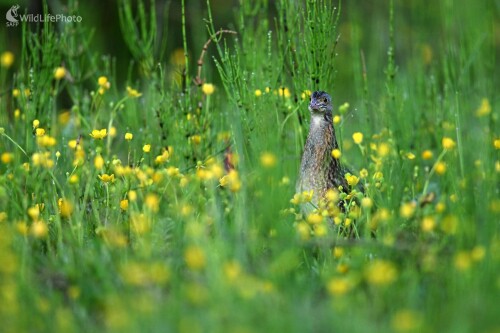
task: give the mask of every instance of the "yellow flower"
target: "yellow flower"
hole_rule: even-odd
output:
[[[16,98],[20,96],[20,90],[16,88],[12,90],[12,95],[15,99]]]
[[[267,168],[271,168],[275,166],[277,161],[276,156],[272,153],[268,152],[264,152],[263,154],[262,152],[260,159],[262,166],[266,167]]]
[[[442,145],[444,149],[450,150],[454,148],[456,144],[452,139],[448,137],[444,137],[442,140]]]
[[[422,158],[425,160],[430,160],[433,156],[433,154],[431,150],[426,150],[422,152]]]
[[[58,200],[58,204],[60,215],[65,218],[66,218],[70,217],[73,211],[73,204],[69,201],[66,199],[61,198],[61,199]]]
[[[184,259],[188,268],[192,269],[193,270],[202,270],[205,266],[206,262],[205,255],[203,251],[200,247],[192,245],[187,248],[184,253]]]
[[[171,166],[166,169],[167,176],[168,175],[170,177],[175,177],[179,175],[180,173],[179,168],[178,168]]]
[[[69,178],[69,180],[68,180],[70,184],[77,184],[79,180],[79,179],[78,175],[74,174],[72,174]]]
[[[349,185],[353,187],[357,185],[359,181],[359,178],[357,176],[346,173],[345,175],[345,179],[346,179]]]
[[[215,86],[212,84],[210,83],[206,83],[202,85],[202,91],[205,95],[209,95],[213,94],[215,90]]]
[[[312,213],[307,216],[307,222],[310,224],[318,224],[322,222],[323,220],[323,216],[317,213]]]
[[[410,160],[416,159],[414,158],[416,157],[414,153],[410,152],[409,152],[405,154],[406,158],[407,158]]]
[[[50,152],[45,152],[43,153],[34,153],[32,156],[32,160],[34,165],[37,166],[41,166],[47,168],[51,168],[54,166],[54,162],[50,157]]]
[[[423,232],[430,232],[434,230],[436,223],[434,218],[429,216],[423,218],[421,224],[421,228]]]
[[[341,117],[339,115],[335,115],[333,118],[333,123],[336,125],[340,123],[341,121]]]
[[[262,91],[260,89],[256,89],[255,91],[255,95],[256,97],[260,97],[262,95]]]
[[[236,282],[238,278],[241,274],[242,272],[242,268],[240,264],[236,261],[232,261],[230,262],[226,262],[223,267],[224,274],[228,281],[232,282]]]
[[[450,234],[455,234],[457,231],[458,226],[458,222],[459,222],[457,217],[453,215],[449,215],[445,217],[441,223],[441,228],[445,233]],[[437,207],[436,205],[436,209],[437,211]]]
[[[291,95],[290,90],[288,88],[284,87],[280,87],[278,90],[278,95],[281,97],[289,98]]]
[[[327,235],[328,233],[328,227],[324,224],[316,224],[314,228],[314,235],[317,237],[323,237]]]
[[[15,58],[13,53],[9,51],[4,51],[0,56],[0,63],[1,67],[8,68],[10,68],[14,62]]]
[[[155,163],[158,164],[162,164],[168,161],[170,157],[170,153],[169,150],[164,150],[161,155],[158,155],[155,159]]]
[[[109,183],[109,182],[113,183],[115,180],[114,174],[109,175],[107,174],[103,174],[98,176],[100,180],[104,182],[105,183]]]
[[[300,237],[301,240],[306,240],[310,238],[311,230],[309,226],[309,225],[304,222],[301,222],[296,225],[296,229],[297,233]]]
[[[335,248],[334,246],[333,252],[333,256],[338,259],[339,258],[341,258],[344,254],[344,248],[336,246]]]
[[[103,88],[108,89],[110,87],[110,83],[107,78],[106,76],[100,76],[98,79],[98,85]]]
[[[126,139],[124,140],[131,141],[133,138],[133,134],[128,132],[127,132],[124,137]]]
[[[413,215],[415,211],[416,207],[416,203],[414,202],[407,202],[409,203],[404,203],[400,208],[400,216],[406,219],[411,218]]]
[[[37,221],[40,214],[40,206],[38,205],[36,205],[29,208],[28,208],[27,212],[30,217],[33,221]]]
[[[107,129],[105,128],[103,129],[98,130],[96,129],[92,130],[92,133],[90,133],[90,136],[95,139],[104,139],[107,135]]]
[[[398,332],[411,332],[417,330],[421,325],[421,317],[416,311],[408,310],[404,309],[397,312],[395,314],[392,318],[391,323],[394,330]]]
[[[233,192],[238,192],[241,187],[241,182],[239,178],[238,173],[237,171],[233,169],[228,174],[221,178],[220,177],[219,183],[221,187],[227,187]]]
[[[40,123],[41,122],[37,119],[35,119],[34,121],[33,119],[32,126],[33,124],[33,129],[37,129],[39,127]]]
[[[127,93],[129,97],[133,98],[137,98],[143,95],[141,94],[143,93],[139,93],[136,89],[130,88],[132,87],[127,86]]]
[[[126,211],[128,208],[129,204],[129,200],[125,199],[121,200],[119,205],[121,209],[122,210]]]
[[[341,156],[342,155],[340,150],[338,149],[333,149],[331,153],[332,157],[336,159],[339,159]]]
[[[491,106],[488,99],[487,98],[483,98],[480,106],[476,111],[476,116],[479,117],[486,116],[491,113]]]
[[[64,78],[66,74],[66,69],[63,67],[57,67],[54,71],[54,77],[56,80],[60,80]]]
[[[147,208],[154,212],[158,212],[159,208],[159,205],[160,201],[158,195],[151,193],[147,195],[145,199],[145,204]]]
[[[369,209],[373,206],[373,202],[371,198],[365,197],[366,198],[362,198],[361,202],[361,206],[364,208]]]
[[[339,194],[338,190],[334,189],[328,189],[326,193],[325,194],[325,199],[329,202],[337,203],[339,199]]]
[[[178,48],[174,50],[170,57],[170,61],[172,65],[183,67],[185,64],[185,58],[184,49],[182,48]]]
[[[151,145],[149,144],[147,144],[143,146],[143,152],[145,153],[149,153],[151,149]]]
[[[335,277],[330,280],[327,285],[327,289],[329,293],[333,296],[339,296],[344,294],[348,292],[351,288],[352,287],[350,281],[345,277]]]
[[[387,285],[393,282],[397,277],[398,272],[396,268],[392,262],[380,259],[376,259],[369,263],[369,264],[365,270],[365,275],[368,282],[373,285]]]
[[[377,152],[380,157],[384,157],[388,155],[390,152],[390,146],[388,143],[382,142],[384,143],[380,143],[377,149]]]
[[[447,168],[447,166],[445,162],[439,161],[435,166],[435,170],[437,174],[442,175],[446,172]]]
[[[127,194],[127,198],[128,196],[129,200],[133,202],[137,200],[137,192],[135,190],[130,190]]]
[[[499,150],[500,148],[500,139],[495,139],[493,143],[496,150]]]
[[[355,132],[352,136],[354,143],[359,145],[360,144],[362,143],[363,139],[363,134],[360,132]]]
[[[45,130],[42,128],[36,128],[35,133],[37,137],[40,137],[45,135]]]
[[[48,227],[46,223],[42,221],[34,221],[30,227],[30,233],[36,238],[45,238],[48,234]]]
[[[58,120],[59,124],[64,125],[68,124],[68,123],[71,119],[71,112],[69,111],[64,111],[58,115]]]
[[[368,177],[368,170],[365,168],[364,168],[360,170],[360,178],[362,178],[363,179]]]
[[[304,100],[310,97],[312,93],[310,90],[304,90],[301,95],[301,98]]]
[[[475,247],[474,247],[471,252],[471,259],[474,261],[482,261],[486,253],[484,246],[479,245]]]
[[[201,136],[199,135],[194,135],[190,137],[190,142],[195,145],[197,145],[201,143]]]
[[[43,136],[37,137],[37,144],[41,147],[51,147],[55,146],[57,142],[55,138],[47,135],[45,135]],[[56,155],[57,157],[57,152]],[[59,154],[60,156],[60,153]]]
[[[311,191],[305,191],[301,193],[296,193],[292,199],[289,201],[293,204],[297,204],[296,205],[303,203],[306,203],[311,201],[313,197],[313,190],[309,190]]]
[[[3,152],[0,158],[2,162],[2,163],[7,164],[11,163],[13,161],[14,155],[12,153],[8,152]]]
[[[372,177],[374,181],[382,181],[384,178],[383,173],[379,171],[378,171],[374,173]]]
[[[461,271],[465,271],[469,269],[472,263],[472,259],[470,253],[466,251],[459,251],[455,256],[454,260],[454,264],[456,269]]]
[[[104,166],[105,162],[101,155],[97,155],[94,160],[94,165],[97,170],[101,170]]]

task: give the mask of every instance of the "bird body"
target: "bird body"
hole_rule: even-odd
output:
[[[301,163],[299,179],[296,186],[296,192],[301,193],[305,191],[313,191],[313,196],[312,203],[315,207],[329,189],[338,189],[340,185],[344,189],[349,188],[344,176],[346,172],[338,159],[333,158],[331,154],[333,149],[338,149],[338,145],[332,119],[332,110],[333,108],[331,98],[326,92],[320,91],[316,91],[311,96],[309,107],[311,114],[311,121],[308,136],[305,145]]]

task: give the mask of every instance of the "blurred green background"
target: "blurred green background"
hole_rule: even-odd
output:
[[[493,48],[494,59],[484,65],[491,78],[489,87],[476,87],[488,89],[493,96],[493,89],[500,84],[499,70],[494,61],[500,57],[500,0],[475,1],[457,0],[430,1],[414,0],[403,1],[395,0],[395,57],[398,70],[410,74],[444,65],[440,56],[461,57],[460,53],[450,47],[450,45],[477,49]],[[383,71],[387,62],[387,52],[389,45],[389,1],[345,1],[340,4],[341,10],[339,32],[337,78],[335,85],[336,96],[343,100],[359,99],[362,95],[355,80],[360,80],[360,73],[355,73],[353,63],[359,63],[364,58],[367,78],[376,82],[384,77]],[[126,76],[131,57],[120,30],[118,12],[118,1],[100,1],[91,0],[78,2],[78,13],[83,19],[82,23],[94,33],[90,47],[97,52],[116,58],[118,81],[122,83]],[[159,37],[166,42],[165,54],[157,59],[167,64],[174,51],[182,46],[181,21],[181,0],[168,1],[156,1]],[[205,1],[186,0],[187,36],[191,65],[195,65],[202,48],[208,37],[204,19],[207,13]],[[216,28],[235,29],[239,1],[212,0],[211,5]],[[17,56],[21,50],[21,28],[6,28],[3,19],[0,28],[0,44],[3,49],[13,51]],[[5,13],[14,3],[21,6],[20,12],[43,13],[42,1],[20,1],[0,0],[0,13]],[[67,13],[65,1],[48,1],[49,13]],[[272,23],[276,14],[275,1],[269,1],[269,18]],[[456,73],[458,79],[463,72],[473,76],[480,73],[468,73],[468,68],[462,68],[462,72]],[[380,89],[377,93],[384,91],[385,87],[381,83],[372,85]],[[469,66],[474,60],[472,53],[470,59],[463,59]],[[215,53],[212,47],[209,51],[208,62]],[[211,75],[213,80],[218,81],[217,75]],[[332,44],[338,36],[331,36]],[[322,88],[331,91],[332,87]],[[358,53],[359,48],[364,55]]]

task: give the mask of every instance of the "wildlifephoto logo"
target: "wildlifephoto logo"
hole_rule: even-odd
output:
[[[7,27],[13,26],[17,26],[19,23],[18,18],[17,20],[18,14],[17,12],[20,6],[18,5],[14,5],[7,11],[6,15],[7,23]]]
[[[20,8],[20,6],[16,4],[11,7],[6,13],[6,27],[17,27],[19,24],[19,22],[41,23],[46,22],[65,22],[63,23],[82,22],[82,17],[78,15],[68,15],[60,14],[54,15],[49,13],[45,14],[19,14],[18,11]]]

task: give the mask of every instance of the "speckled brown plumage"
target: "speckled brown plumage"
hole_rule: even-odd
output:
[[[305,145],[301,163],[299,179],[295,191],[300,192],[313,190],[314,192],[312,203],[316,206],[320,198],[322,198],[328,189],[342,187],[347,190],[348,184],[344,177],[347,171],[341,164],[339,160],[332,157],[331,154],[332,150],[338,148],[335,132],[332,119],[332,105],[331,98],[326,92],[320,91],[316,91],[311,96],[309,107],[311,114],[311,122],[308,136]]]

